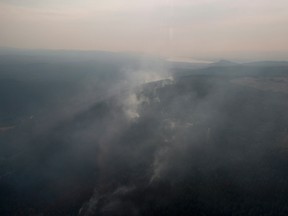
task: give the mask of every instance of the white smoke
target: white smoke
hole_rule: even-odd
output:
[[[167,70],[159,69],[160,70],[154,69],[156,70],[133,70],[135,71],[125,70],[125,74],[127,78],[125,84],[125,88],[126,90],[124,98],[121,98],[121,102],[123,105],[124,112],[129,120],[135,121],[140,117],[139,108],[142,104],[150,103],[150,99],[141,94],[142,89],[144,85],[149,83],[156,82],[160,83],[160,87],[164,87],[165,85],[172,84],[173,78]]]
[[[142,95],[138,95],[134,92],[132,91],[128,93],[128,94],[123,102],[123,106],[124,112],[126,116],[129,120],[134,121],[141,117],[140,116],[139,108],[140,108],[142,104],[147,103],[149,104],[150,103],[149,98],[146,97]]]

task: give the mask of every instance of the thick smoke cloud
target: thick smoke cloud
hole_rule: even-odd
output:
[[[142,137],[150,134],[142,133],[142,127],[145,131],[150,122],[145,122],[147,118],[151,118],[145,109],[146,106],[161,102],[157,94],[157,90],[173,83],[173,79],[169,71],[163,62],[155,62],[144,60],[140,65],[140,69],[132,71],[124,68],[124,73],[126,77],[124,84],[118,94],[111,97],[109,102],[113,109],[118,106],[116,113],[109,113],[106,127],[100,139],[99,146],[98,163],[100,171],[99,173],[101,181],[96,184],[95,192],[89,201],[80,209],[80,215],[93,215],[97,212],[101,211],[103,215],[114,215],[116,211],[118,215],[140,215],[139,211],[133,203],[120,200],[127,194],[132,193],[139,182],[145,183],[149,183],[151,176],[154,175],[152,165],[154,158],[154,151],[159,148],[157,140],[152,140],[148,137]],[[107,184],[109,189],[104,196],[100,194],[99,190],[101,190],[102,184]],[[151,91],[153,91],[153,96],[144,94],[147,85],[151,84]],[[105,205],[99,204],[101,199],[105,199]],[[152,124],[150,130],[156,129],[157,125]],[[131,172],[138,172],[136,174]]]
[[[258,194],[257,190],[264,190],[264,200],[271,200],[268,192],[274,185],[282,181],[284,177],[274,177],[275,173],[271,172],[271,168],[275,165],[275,156],[269,156],[271,150],[278,151],[273,140],[281,137],[284,129],[281,124],[287,124],[285,119],[279,124],[274,125],[275,119],[286,117],[283,107],[287,106],[280,101],[287,97],[285,94],[275,94],[235,85],[235,80],[225,77],[188,76],[183,78],[177,78],[173,81],[168,79],[147,83],[136,90],[133,94],[129,93],[121,105],[130,120],[125,129],[110,145],[110,149],[104,153],[105,164],[113,163],[112,168],[105,166],[102,174],[110,176],[105,181],[116,179],[117,183],[108,186],[102,196],[94,196],[84,206],[81,215],[148,215],[149,209],[144,203],[151,199],[150,202],[161,205],[153,214],[158,215],[171,205],[184,207],[188,202],[194,202],[195,208],[189,212],[205,212],[209,214],[216,212],[228,214],[241,211],[251,211],[257,214],[263,211],[268,212],[276,206],[280,208],[279,212],[285,211],[278,200],[265,207],[257,198]],[[239,196],[239,199],[252,199],[250,204],[244,202],[240,204],[229,196]],[[187,197],[179,204],[175,200],[178,192]],[[85,206],[92,206],[96,201],[95,212],[84,211]],[[168,197],[157,200],[162,193],[169,193]],[[261,178],[265,179],[265,184],[256,184]],[[136,196],[143,196],[141,201],[134,200]],[[252,205],[260,205],[259,209],[253,209]],[[272,110],[281,108],[276,115]],[[153,198],[148,198],[143,194],[150,194]],[[98,200],[104,200],[100,205]],[[202,209],[201,205],[205,206],[206,210]],[[254,194],[249,196],[245,194]]]
[[[245,66],[211,67],[189,72],[178,69],[173,73],[163,61],[143,58],[138,64],[116,64],[112,71],[117,68],[118,73],[117,77],[105,79],[105,75],[88,75],[82,79],[76,94],[61,103],[58,100],[48,114],[40,117],[36,114],[29,124],[17,125],[7,137],[12,147],[22,143],[21,154],[15,157],[4,157],[5,161],[10,165],[1,177],[4,190],[9,195],[12,189],[18,191],[17,207],[27,213],[27,205],[35,210],[31,215],[39,214],[92,216],[97,215],[139,215],[259,215],[263,214],[274,215],[285,214],[287,193],[287,153],[286,149],[287,139],[288,118],[286,111],[288,107],[286,91],[270,90],[275,87],[275,82],[287,82],[282,76],[271,80],[265,71],[265,79],[255,79],[263,75],[257,67],[252,74],[235,75],[235,71],[243,71]],[[17,206],[10,199],[5,204]],[[2,208],[6,210],[3,215],[12,215],[6,208]],[[263,85],[271,85],[263,90]],[[247,71],[254,69],[247,67]]]

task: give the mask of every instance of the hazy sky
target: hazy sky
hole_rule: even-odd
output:
[[[256,54],[268,56],[273,53],[283,57],[288,53],[288,0],[148,0],[41,0],[0,0],[0,46],[28,48],[70,49],[95,50],[132,51],[154,53],[170,57],[209,56],[226,56]]]

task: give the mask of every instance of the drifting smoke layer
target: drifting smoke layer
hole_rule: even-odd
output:
[[[162,64],[145,65],[121,70],[118,78],[99,79],[103,73],[97,75],[98,79],[91,75],[81,83],[80,89],[87,84],[88,88],[78,94],[81,99],[75,101],[76,107],[62,106],[58,114],[54,116],[49,113],[48,117],[41,119],[36,115],[29,121],[30,125],[25,123],[5,132],[1,133],[1,137],[13,151],[13,157],[1,157],[1,163],[9,165],[2,167],[0,191],[2,191],[0,211],[1,215],[101,215],[140,215],[282,215],[286,215],[288,195],[287,145],[288,129],[288,96],[285,91],[274,91],[274,81],[266,76],[265,80],[257,79],[239,79],[238,75],[228,74],[232,68],[222,67],[228,73],[211,74],[222,68],[209,69],[208,73],[202,74],[203,70],[191,75],[169,79],[170,75]],[[40,132],[38,131],[50,118],[52,123]],[[105,65],[98,71],[107,71],[109,67]],[[14,154],[16,147],[21,149],[20,154]],[[278,77],[275,81],[283,83],[282,77]],[[262,87],[273,82],[272,88]],[[116,68],[123,68],[118,65],[111,69],[111,73]],[[15,207],[21,211],[12,210],[11,206]],[[62,117],[62,112],[68,114]],[[66,107],[70,112],[65,112]]]
[[[271,168],[277,164],[275,154],[282,158],[279,146],[287,135],[288,117],[285,111],[288,106],[286,101],[288,95],[263,92],[250,88],[244,88],[233,83],[230,79],[204,76],[190,76],[173,81],[165,80],[147,83],[133,93],[129,92],[121,105],[124,116],[128,117],[128,123],[120,122],[121,132],[116,135],[108,132],[107,136],[113,137],[101,152],[100,175],[102,180],[96,183],[95,193],[87,203],[81,208],[80,215],[171,215],[203,214],[212,215],[218,213],[230,215],[236,213],[249,211],[256,215],[262,212],[270,212],[277,206],[279,212],[285,212],[285,206],[281,203],[285,194],[281,191],[281,198],[273,199],[270,192],[276,183],[285,188],[284,175],[275,177],[275,172],[271,172]],[[266,179],[263,183],[258,184],[262,177]],[[271,155],[270,150],[276,152]],[[259,201],[259,194],[263,195]],[[274,124],[276,118],[279,122]],[[258,208],[254,209],[255,204]]]
[[[101,206],[101,214],[108,215],[113,215],[116,210],[126,215],[139,215],[138,209],[131,203],[123,203],[120,197],[124,196],[129,193],[135,190],[135,186],[120,186],[121,178],[113,173],[114,172],[119,172],[115,170],[111,172],[111,167],[107,167],[107,163],[111,163],[111,158],[113,163],[125,163],[121,165],[124,170],[122,174],[127,176],[124,177],[125,181],[134,181],[134,177],[129,176],[129,168],[125,171],[132,161],[147,166],[150,161],[147,161],[146,154],[142,155],[145,146],[141,147],[143,144],[141,140],[133,146],[127,148],[126,144],[131,146],[134,143],[124,144],[125,140],[122,136],[130,133],[129,130],[136,130],[135,132],[139,133],[141,129],[141,123],[145,117],[145,110],[143,113],[143,107],[149,106],[156,101],[160,104],[160,100],[157,94],[157,90],[173,84],[173,77],[166,72],[168,71],[158,70],[140,70],[136,71],[126,71],[127,79],[127,84],[119,94],[112,98],[112,104],[121,107],[115,118],[109,122],[104,135],[103,136],[105,141],[101,143],[100,154],[98,162],[103,173],[99,173],[105,179],[109,189],[103,194],[100,192],[103,182],[96,184],[95,192],[89,201],[83,205],[79,212],[79,215],[93,215],[99,213],[99,206]],[[116,177],[112,182],[119,181],[118,185],[111,196],[116,198],[103,207],[102,204],[102,200],[106,200],[109,195],[111,188],[116,187],[109,184],[112,179],[106,177],[111,175]],[[147,84],[152,86],[153,95],[145,95]],[[151,146],[149,148],[157,148],[157,143],[146,143]],[[151,178],[143,173],[144,175],[139,178],[147,179]],[[152,159],[153,155],[152,153],[149,158]],[[110,157],[114,154],[114,158]]]
[[[91,193],[91,188],[101,186],[105,181],[110,182],[117,173],[114,168],[114,158],[119,158],[119,167],[126,167],[125,162],[120,156],[127,153],[127,161],[131,161],[133,157],[141,154],[141,150],[133,152],[127,147],[123,146],[121,140],[126,140],[125,135],[141,117],[141,105],[150,103],[148,97],[139,94],[142,90],[141,84],[158,80],[165,79],[170,76],[163,67],[163,62],[155,61],[153,64],[142,62],[140,68],[134,59],[122,60],[121,56],[108,57],[92,63],[84,61],[73,64],[64,62],[44,65],[39,68],[45,72],[38,74],[38,64],[24,64],[23,69],[29,71],[23,77],[23,70],[11,72],[17,81],[12,82],[12,91],[19,84],[20,93],[23,86],[28,89],[28,93],[35,92],[35,87],[44,86],[48,96],[52,88],[51,102],[44,100],[43,104],[32,104],[36,111],[32,109],[33,113],[28,113],[28,119],[20,119],[16,126],[1,133],[0,141],[4,143],[1,147],[1,158],[0,189],[5,192],[1,197],[0,215],[14,215],[18,210],[27,215],[30,207],[40,214],[48,209],[58,209],[57,205],[62,203],[67,206],[83,202],[82,198]],[[36,97],[32,101],[40,100],[36,92]],[[12,204],[17,207],[15,211],[11,208]],[[12,196],[6,196],[5,193],[14,195],[17,199]],[[74,211],[75,206],[67,211]],[[63,89],[68,92],[60,94]],[[42,185],[40,191],[37,185]],[[49,61],[43,57],[44,62]],[[54,83],[60,86],[55,87]],[[32,83],[32,88],[28,87]],[[51,213],[57,215],[61,213]]]

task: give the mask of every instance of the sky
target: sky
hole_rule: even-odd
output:
[[[7,47],[26,48],[33,49],[55,49],[100,50],[148,53],[172,58],[207,57],[247,57],[255,55],[277,58],[288,59],[288,0],[282,0],[155,0],[41,0],[0,0],[0,47]]]

